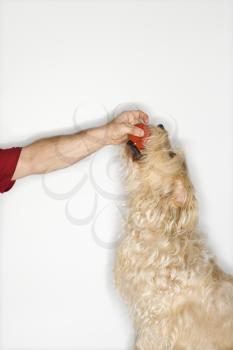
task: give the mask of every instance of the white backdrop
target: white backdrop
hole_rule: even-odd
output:
[[[99,125],[126,107],[141,107],[150,113],[151,119],[155,122],[155,115],[161,115],[174,137],[178,137],[184,146],[200,202],[202,226],[206,232],[222,266],[233,273],[233,222],[232,218],[233,198],[232,115],[233,77],[232,16],[233,4],[231,0],[99,1],[36,1],[0,1],[0,147],[23,145],[42,136],[66,133],[90,126]],[[114,241],[118,239],[121,228],[121,199],[120,170],[118,161],[119,147],[109,146],[70,168],[44,177],[35,176],[18,181],[12,191],[0,196],[0,349],[111,349],[130,350],[133,339],[133,330],[125,307],[114,291],[111,271],[114,255]]]

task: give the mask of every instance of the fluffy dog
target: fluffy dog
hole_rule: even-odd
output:
[[[127,147],[124,151],[125,171],[125,182],[127,194],[127,213],[124,236],[117,249],[115,267],[114,271],[116,286],[122,296],[129,306],[130,312],[134,321],[136,336],[135,350],[233,350],[233,276],[224,273],[217,265],[198,228],[197,202],[193,186],[189,178],[186,164],[183,154],[179,151],[172,150],[168,134],[162,125],[157,126],[150,126],[151,136],[147,139],[142,159],[134,160]]]

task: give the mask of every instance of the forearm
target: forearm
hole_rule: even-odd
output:
[[[72,135],[63,135],[39,140],[23,148],[13,179],[15,179],[32,174],[37,174],[46,173],[63,168],[71,165],[93,153],[108,143],[108,140],[105,127],[97,127],[99,128],[88,129]]]
[[[27,146],[23,147],[15,172],[12,178],[14,180],[28,175],[46,173],[69,166],[75,163],[106,145],[109,144],[120,144],[127,141],[128,135],[129,134],[143,137],[143,131],[134,125],[142,121],[147,124],[148,120],[148,116],[143,112],[139,110],[132,110],[123,112],[113,120],[107,124],[97,128],[88,129],[78,133],[70,135],[63,135],[39,140]]]

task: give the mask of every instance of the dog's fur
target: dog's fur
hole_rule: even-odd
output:
[[[117,250],[115,267],[114,271],[115,275],[116,287],[129,306],[130,312],[133,318],[136,332],[136,350],[233,350],[233,276],[224,273],[217,265],[214,257],[207,247],[198,228],[197,205],[193,186],[189,178],[187,168],[183,154],[179,151],[173,152],[167,131],[157,126],[150,126],[151,132],[141,159],[134,161],[127,147],[124,151],[125,171],[125,181],[127,193],[127,214],[125,228],[125,234]]]

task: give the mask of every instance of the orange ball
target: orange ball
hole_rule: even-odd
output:
[[[128,139],[132,141],[140,151],[141,150],[146,146],[144,144],[146,139],[150,136],[150,131],[148,125],[141,123],[137,124],[134,126],[141,128],[143,131],[144,129],[144,136],[141,137],[133,135],[128,135]]]

